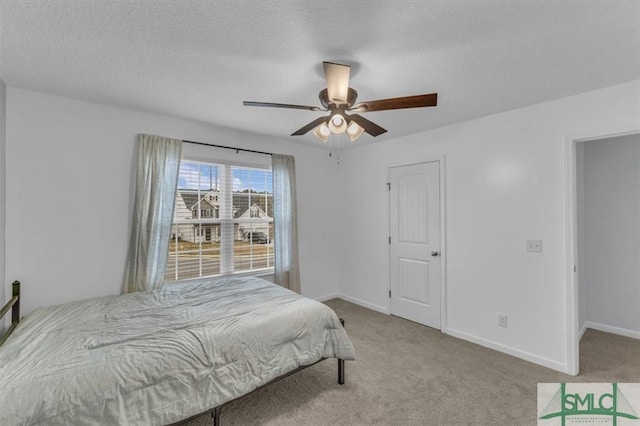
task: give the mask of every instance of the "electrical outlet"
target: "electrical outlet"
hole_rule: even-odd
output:
[[[542,241],[540,240],[527,240],[526,243],[526,251],[529,252],[542,252]]]
[[[498,326],[505,327],[506,329],[508,322],[508,318],[506,314],[498,314]]]

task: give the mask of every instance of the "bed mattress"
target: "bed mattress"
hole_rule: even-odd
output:
[[[312,364],[322,358],[354,359],[354,348],[334,312],[326,306],[259,278],[247,277],[207,280],[166,286],[161,290],[97,298],[38,309],[24,319],[0,350],[0,425],[75,424],[161,425],[176,422],[206,411],[245,394],[277,377],[304,365]]]

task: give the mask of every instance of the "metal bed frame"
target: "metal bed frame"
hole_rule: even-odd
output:
[[[0,338],[0,347],[4,343],[9,336],[14,330],[20,320],[20,282],[16,280],[12,284],[12,297],[0,310],[0,320],[11,309],[12,314],[11,316],[12,320],[11,324],[8,328]]]
[[[0,347],[4,343],[17,326],[20,320],[20,282],[16,280],[12,284],[12,297],[0,310],[0,320],[10,309],[12,313],[12,323],[0,338]],[[234,401],[270,385],[276,382],[314,365],[326,359],[322,358],[312,364],[299,367],[274,379],[246,394],[227,402],[208,411],[212,417],[214,426],[221,426],[221,416],[222,408]],[[343,385],[345,382],[345,359],[338,359],[338,384]],[[205,412],[173,424],[179,425],[187,422],[206,413]],[[340,322],[344,328],[345,322],[341,317]]]

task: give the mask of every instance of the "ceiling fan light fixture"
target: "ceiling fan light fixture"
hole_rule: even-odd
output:
[[[347,122],[341,114],[335,114],[330,119],[328,127],[332,134],[340,134],[346,131],[347,127]]]
[[[320,140],[323,142],[327,142],[330,134],[332,133],[326,123],[322,123],[313,130],[313,134]]]
[[[362,135],[365,129],[358,125],[355,121],[351,121],[346,130],[346,132],[350,140],[350,141],[354,141]]]

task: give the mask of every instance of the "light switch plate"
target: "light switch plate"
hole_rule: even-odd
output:
[[[542,241],[540,240],[527,240],[526,243],[526,251],[529,252],[538,252],[536,253],[542,252]]]

